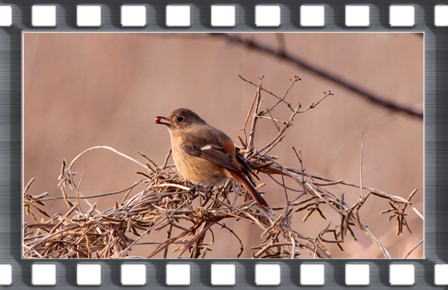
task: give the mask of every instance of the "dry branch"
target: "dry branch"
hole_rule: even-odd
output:
[[[97,146],[84,150],[69,163],[63,162],[58,184],[61,196],[50,196],[46,193],[38,195],[30,194],[33,179],[25,186],[24,205],[27,218],[24,227],[24,258],[125,258],[134,257],[131,252],[134,248],[145,246],[146,258],[174,255],[179,257],[202,258],[212,251],[216,240],[214,231],[222,229],[238,242],[238,249],[231,257],[240,257],[245,250],[251,250],[254,258],[288,258],[307,257],[330,258],[334,255],[325,245],[336,244],[342,252],[346,239],[356,239],[355,229],[365,232],[386,258],[390,258],[389,252],[361,219],[360,209],[372,198],[384,199],[390,207],[384,214],[389,214],[397,225],[397,234],[403,234],[404,227],[410,230],[407,221],[410,207],[418,216],[423,217],[412,205],[415,190],[406,198],[384,192],[364,185],[361,177],[361,186],[341,180],[334,180],[308,173],[305,169],[301,152],[292,147],[298,162],[298,168],[284,167],[277,158],[269,154],[286,136],[298,115],[316,108],[322,101],[334,94],[330,91],[324,92],[323,96],[310,105],[304,106],[298,102],[288,102],[288,95],[301,78],[294,77],[282,96],[263,88],[261,78],[257,84],[239,76],[244,82],[255,87],[255,94],[247,115],[243,121],[241,143],[238,151],[246,160],[254,178],[262,174],[271,178],[284,196],[284,206],[263,210],[238,186],[229,181],[221,186],[213,187],[195,186],[179,178],[174,166],[169,164],[170,152],[160,166],[145,154],[139,153],[143,160],[139,161],[109,146]],[[138,166],[138,179],[122,190],[92,195],[83,192],[81,186],[83,175],[78,178],[74,169],[79,159],[86,154],[92,154],[96,150],[105,150],[122,157]],[[304,214],[303,223],[314,213],[325,220],[331,210],[339,215],[341,220],[329,220],[327,226],[311,237],[300,232],[293,224],[299,214]],[[243,221],[250,223],[261,229],[258,245],[248,249],[246,243],[239,237],[236,225]],[[265,121],[273,122],[276,128],[271,140],[258,148],[254,147],[257,130]],[[361,197],[353,204],[348,204],[336,187],[359,188]],[[96,203],[102,197],[117,195],[115,207],[99,210]],[[50,213],[48,203],[63,199],[68,209],[63,213]],[[274,116],[279,106],[287,107],[290,115],[285,118]],[[264,94],[274,99],[273,105],[263,107]],[[153,232],[163,232],[165,239],[159,241],[153,238]],[[287,179],[295,184],[297,188],[285,185]],[[80,205],[85,202],[87,207]]]
[[[282,60],[294,65],[300,68],[332,82],[354,93],[358,96],[381,108],[404,114],[408,116],[420,119],[423,119],[423,111],[411,106],[393,101],[391,98],[376,94],[366,89],[339,75],[319,67],[305,59],[297,55],[287,52],[284,45],[284,40],[278,49],[249,38],[245,38],[235,34],[217,33],[211,33],[210,36],[223,39],[245,47],[249,49],[257,51]]]

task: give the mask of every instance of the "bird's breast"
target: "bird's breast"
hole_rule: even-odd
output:
[[[203,159],[199,157],[193,156],[184,151],[180,146],[176,146],[176,144],[172,144],[172,154],[175,165],[178,172],[183,178],[195,184],[211,185],[215,185],[220,183],[224,181],[227,177],[224,168],[220,167],[213,163],[207,160]]]

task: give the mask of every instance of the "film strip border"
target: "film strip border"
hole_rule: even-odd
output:
[[[209,5],[208,11],[200,11],[194,6],[190,4],[170,4],[164,5],[163,17],[156,16],[156,9],[148,4],[123,4],[110,8],[119,10],[120,23],[112,23],[114,27],[126,29],[143,29],[155,26],[154,19],[163,18],[164,22],[159,20],[158,25],[167,28],[190,29],[193,24],[201,24],[205,27],[217,29],[224,28],[228,29],[237,28],[245,10],[240,5],[232,4],[223,4]],[[299,19],[291,19],[290,23],[301,28],[324,28],[328,19],[328,5],[318,4],[304,4],[299,6],[297,16],[281,5],[277,4],[255,4],[248,16],[253,18],[249,27],[262,28],[282,28],[282,22],[288,15]],[[66,22],[63,18],[65,11],[59,4],[35,4],[28,8],[30,12],[30,19],[23,21],[31,28],[57,28],[62,22],[70,25],[71,21]],[[105,13],[108,5],[92,3],[72,6],[76,11],[75,20],[72,24],[78,29],[89,28],[101,28],[108,17]],[[416,26],[415,16],[422,13],[419,6],[411,4],[393,4],[388,6],[388,23],[386,27],[393,28],[412,28]],[[376,5],[368,4],[353,4],[345,6],[344,15],[334,15],[334,17],[344,18],[344,28],[368,28],[373,20],[371,11]],[[9,27],[20,22],[20,9],[10,4],[0,4],[0,27]],[[437,4],[433,6],[433,12],[424,16],[431,18],[433,27],[448,27],[448,4]],[[208,23],[204,23],[201,19],[209,19]],[[118,13],[118,11],[108,11],[112,14]]]
[[[381,0],[371,4],[351,4],[343,5],[338,1],[338,5],[322,4],[318,2],[296,3],[292,1],[259,1],[252,3],[235,4],[226,0],[221,3],[196,5],[181,3],[167,3],[163,1],[132,1],[137,3],[129,4],[124,1],[98,1],[79,1],[79,5],[68,0],[43,2],[21,1],[0,1],[0,30],[17,32],[21,29],[32,31],[58,31],[65,30],[90,32],[99,31],[198,31],[202,30],[227,31],[342,31],[353,31],[362,32],[370,29],[410,31],[432,30],[444,33],[448,25],[448,1],[426,1],[431,3],[424,6],[412,3],[419,1],[395,1],[391,4]],[[12,285],[12,287],[65,285],[78,286],[146,286],[150,287],[187,286],[232,286],[239,287],[262,286],[333,286],[412,286],[424,288],[431,286],[448,286],[448,265],[429,260],[415,261],[258,261],[251,260],[233,261],[109,261],[19,261],[17,249],[11,249],[17,258],[0,258],[0,286]],[[444,246],[432,240],[429,244],[430,253],[434,253],[434,247],[438,248],[437,254],[445,253]],[[434,228],[427,228],[430,239],[434,239]],[[0,250],[3,254],[8,247],[3,244]],[[427,222],[434,219],[429,212]],[[434,58],[427,58],[427,62],[434,62]],[[18,239],[15,244],[20,247]]]
[[[330,278],[332,268],[321,262],[303,262],[288,270],[279,263],[273,262],[256,262],[250,267],[237,262],[223,261],[208,262],[208,267],[198,267],[195,263],[181,262],[168,262],[162,268],[150,263],[129,261],[110,265],[114,269],[107,269],[99,262],[81,262],[72,267],[64,268],[61,262],[54,263],[50,262],[36,262],[29,265],[31,272],[29,277],[31,286],[56,286],[64,283],[64,272],[74,270],[74,286],[101,286],[104,280],[111,280],[116,282],[117,286],[190,286],[198,281],[207,286],[253,286],[281,286],[283,282],[299,286],[327,286],[326,280]],[[420,265],[407,262],[392,262],[386,268],[388,280],[383,286],[415,286],[418,279],[423,279],[415,269],[422,270]],[[373,263],[352,261],[344,264],[342,286],[369,286],[374,273],[382,270]],[[435,264],[433,268],[433,286],[448,286],[448,264]],[[14,269],[11,264],[0,264],[0,286],[13,286],[17,284],[12,279]],[[113,276],[108,278],[106,274]],[[248,273],[250,277],[246,279]]]

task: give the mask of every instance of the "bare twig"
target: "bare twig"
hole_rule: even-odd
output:
[[[419,247],[422,245],[423,245],[423,240],[421,240],[415,245],[404,255],[403,259],[408,259],[411,254]]]
[[[308,173],[303,163],[302,153],[294,147],[292,149],[299,162],[298,168],[285,167],[270,153],[284,138],[298,115],[314,109],[329,96],[334,94],[330,91],[324,92],[324,96],[303,109],[299,101],[290,101],[293,89],[299,78],[293,78],[282,96],[263,88],[261,78],[257,84],[240,76],[243,81],[255,86],[256,92],[248,113],[243,122],[242,130],[245,137],[238,137],[243,147],[238,149],[247,162],[247,170],[257,179],[258,174],[266,175],[276,182],[272,184],[284,194],[284,206],[263,210],[246,193],[227,181],[223,186],[207,187],[186,183],[177,173],[170,161],[170,151],[159,166],[145,154],[140,153],[143,163],[109,146],[94,146],[83,151],[67,164],[63,160],[58,183],[60,196],[50,196],[46,193],[35,195],[30,192],[34,179],[30,180],[24,190],[24,212],[29,217],[24,226],[24,258],[117,258],[130,257],[129,253],[137,246],[148,245],[146,257],[159,257],[168,258],[172,255],[179,257],[202,258],[212,251],[216,242],[214,230],[219,227],[236,239],[239,249],[235,257],[241,257],[246,249],[247,244],[225,220],[232,220],[236,226],[242,220],[261,229],[258,245],[251,248],[252,256],[258,258],[287,258],[308,257],[331,258],[334,254],[325,246],[336,245],[335,250],[350,251],[343,248],[344,242],[351,237],[356,240],[354,228],[362,230],[380,250],[385,258],[390,258],[390,253],[361,220],[360,210],[368,200],[375,198],[386,201],[389,208],[383,212],[397,222],[397,231],[400,235],[405,227],[410,232],[406,218],[411,208],[419,218],[424,218],[412,205],[417,190],[412,191],[406,199],[365,185],[362,176],[364,139],[361,145],[360,168],[360,185],[341,180],[335,180]],[[123,189],[113,192],[85,195],[80,190],[83,174],[78,182],[73,168],[77,161],[84,155],[98,149],[107,150],[143,168],[137,172],[138,178]],[[305,223],[312,214],[328,222],[326,227],[317,230],[315,236],[308,236],[300,232],[292,223],[303,212]],[[258,149],[255,140],[258,128],[265,124],[260,120],[268,120],[276,125],[270,141]],[[89,209],[82,209],[79,202],[111,196],[117,194],[124,194],[113,207],[100,211],[95,203],[88,203]],[[354,204],[348,204],[343,194],[339,194],[335,187],[359,188],[359,199]],[[64,213],[52,212],[46,203],[55,200],[64,200],[68,206]],[[263,107],[264,97],[274,98],[274,105]],[[163,241],[154,240],[154,232],[164,232]],[[290,114],[284,118],[277,115],[280,106]],[[328,211],[334,211],[340,219],[334,221]],[[141,240],[145,238],[152,238],[149,242]],[[257,190],[265,184],[257,184]],[[293,182],[296,186],[291,186],[287,181]]]
[[[325,70],[299,56],[286,51],[279,50],[257,41],[249,38],[245,38],[235,34],[217,33],[211,33],[210,36],[223,39],[250,49],[282,60],[332,82],[354,93],[360,97],[379,107],[404,114],[408,116],[417,118],[421,120],[423,119],[423,111],[408,105],[399,103],[392,100],[392,98],[379,95],[357,85],[353,82],[337,74]]]

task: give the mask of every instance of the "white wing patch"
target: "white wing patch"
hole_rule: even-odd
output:
[[[208,150],[212,149],[212,145],[208,144],[204,146],[200,149],[203,150]]]

